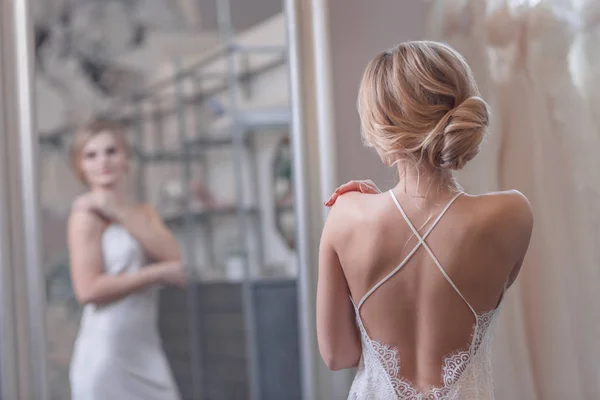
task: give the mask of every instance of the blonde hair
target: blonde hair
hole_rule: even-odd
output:
[[[408,159],[416,163],[426,163],[431,167],[444,170],[458,170],[477,155],[489,124],[489,109],[487,103],[481,98],[470,68],[462,56],[445,44],[427,41],[405,42],[377,55],[366,67],[359,90],[358,105],[363,140],[367,146],[376,148],[385,164],[392,165],[401,160]]]
[[[84,148],[88,141],[97,135],[108,132],[115,136],[117,140],[121,145],[127,156],[130,157],[132,152],[128,142],[127,141],[124,136],[123,128],[118,123],[108,120],[95,120],[83,126],[77,131],[71,144],[70,155],[71,166],[78,180],[85,185],[87,185],[87,181],[83,170],[81,164]]]

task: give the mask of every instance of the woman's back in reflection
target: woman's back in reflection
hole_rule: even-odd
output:
[[[460,169],[477,154],[489,121],[488,106],[480,97],[468,66],[460,55],[445,45],[431,42],[407,42],[379,54],[368,65],[361,84],[358,103],[364,141],[376,149],[384,164],[397,167],[401,182],[386,194],[349,193],[338,197],[328,217],[321,239],[317,301],[317,330],[321,355],[331,369],[359,367],[348,398],[359,400],[373,399],[382,400],[409,399],[488,400],[494,398],[490,358],[492,325],[505,291],[516,279],[528,246],[532,228],[532,213],[527,199],[514,191],[475,196],[464,194],[454,177],[453,171]]]

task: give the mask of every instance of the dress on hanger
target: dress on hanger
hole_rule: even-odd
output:
[[[597,43],[600,42],[600,2],[596,0],[584,0],[579,8],[578,13],[580,17],[580,29],[574,43],[571,58],[572,69],[575,83],[586,102],[587,107],[592,118],[598,135],[600,135],[600,93],[597,89],[600,84],[600,54]]]
[[[558,234],[554,228],[558,226],[563,234],[555,239],[555,254],[562,253],[563,265],[557,265],[558,280],[563,282],[566,298],[565,302],[571,312],[569,324],[579,327],[571,332],[571,357],[560,355],[563,359],[573,358],[572,371],[577,371],[577,377],[581,390],[581,398],[597,398],[600,394],[600,381],[597,376],[600,369],[600,352],[594,344],[600,336],[600,320],[589,321],[589,315],[600,307],[600,253],[598,244],[600,240],[600,180],[597,175],[600,170],[600,139],[582,96],[574,85],[568,61],[577,29],[577,21],[572,16],[574,11],[567,1],[545,0],[532,9],[531,28],[533,36],[529,62],[535,81],[539,87],[546,87],[546,95],[550,118],[549,126],[556,139],[556,146],[544,149],[547,181],[544,191],[547,202],[554,201],[551,218],[563,217],[561,222],[546,220],[546,230],[552,232],[552,236]],[[563,389],[564,396],[574,396]],[[545,144],[551,145],[553,141],[545,140]],[[554,392],[547,397],[556,396],[559,392]]]
[[[490,74],[497,103],[494,112],[497,118],[501,120],[501,130],[496,133],[501,139],[499,163],[498,167],[500,188],[510,187],[523,191],[534,203],[532,188],[534,184],[533,167],[530,151],[533,146],[532,124],[528,116],[532,104],[533,92],[524,67],[521,54],[523,45],[523,16],[521,11],[511,7],[506,0],[497,1],[489,0],[487,4],[487,14],[484,21],[486,26],[485,36],[490,50]],[[529,353],[528,330],[525,323],[526,317],[520,292],[521,283],[519,278],[510,290],[504,301],[503,312],[499,319],[496,338],[493,351],[494,377],[497,397],[501,399],[537,399],[533,377],[533,370]],[[537,263],[533,242],[528,250],[527,263]]]
[[[558,8],[558,2],[543,0],[532,7],[526,3],[511,7],[507,2],[494,8],[487,18],[489,44],[493,47],[495,81],[503,120],[503,137],[501,165],[501,187],[519,189],[530,199],[533,208],[535,221],[531,244],[514,295],[507,298],[507,309],[498,328],[507,331],[498,342],[505,352],[498,353],[505,365],[523,369],[523,363],[529,367],[528,378],[534,378],[533,387],[516,374],[509,377],[510,369],[498,372],[498,386],[507,391],[503,398],[526,398],[513,380],[518,381],[533,399],[592,398],[597,395],[589,374],[593,373],[591,357],[581,346],[592,346],[590,334],[597,330],[569,329],[572,325],[584,327],[589,316],[584,311],[579,315],[572,310],[587,310],[593,303],[599,280],[593,280],[593,266],[599,262],[593,216],[590,212],[590,199],[595,197],[596,186],[590,172],[594,165],[590,157],[590,148],[598,148],[590,134],[591,122],[573,84],[567,63],[574,35],[572,22],[565,17],[567,10]]]

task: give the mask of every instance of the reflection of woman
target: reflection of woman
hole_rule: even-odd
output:
[[[162,348],[157,325],[157,285],[162,284],[184,285],[184,276],[178,244],[155,211],[150,206],[133,204],[127,201],[125,179],[129,163],[130,150],[119,127],[109,122],[100,121],[83,128],[75,138],[72,156],[73,166],[78,176],[89,188],[89,192],[76,200],[69,220],[68,237],[72,278],[76,295],[81,304],[85,305],[71,365],[70,376],[73,400],[121,400],[142,399],[171,400],[180,398]]]
[[[494,399],[491,369],[491,335],[504,291],[515,282],[528,246],[532,228],[532,213],[528,202],[520,193],[513,191],[475,196],[464,194],[454,179],[453,171],[460,169],[477,154],[489,122],[488,107],[480,97],[469,67],[460,55],[445,45],[432,42],[408,42],[377,55],[369,64],[363,77],[358,101],[364,141],[376,150],[385,163],[398,169],[402,181],[386,194],[349,193],[333,197],[327,204],[335,203],[328,217],[321,240],[317,302],[317,330],[321,355],[331,369],[359,367],[349,398],[359,400],[375,398],[379,400],[408,399]],[[360,192],[378,191],[371,183],[365,182]],[[339,192],[353,190],[352,183]]]

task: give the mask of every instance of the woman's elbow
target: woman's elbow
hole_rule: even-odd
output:
[[[88,305],[90,304],[97,305],[106,304],[106,299],[90,287],[89,289],[85,289],[75,290],[75,297],[78,302],[82,306]]]
[[[75,292],[75,297],[80,306],[84,306],[86,305],[95,303],[95,299],[94,298],[90,293],[84,292]]]
[[[342,352],[334,352],[322,353],[323,360],[328,368],[332,371],[337,371],[345,369],[357,367],[359,363],[361,355],[360,349],[355,350]]]
[[[331,357],[327,358],[324,358],[324,361],[329,370],[334,371],[339,371],[345,369],[351,368],[352,366],[345,362],[345,361],[338,357]]]

